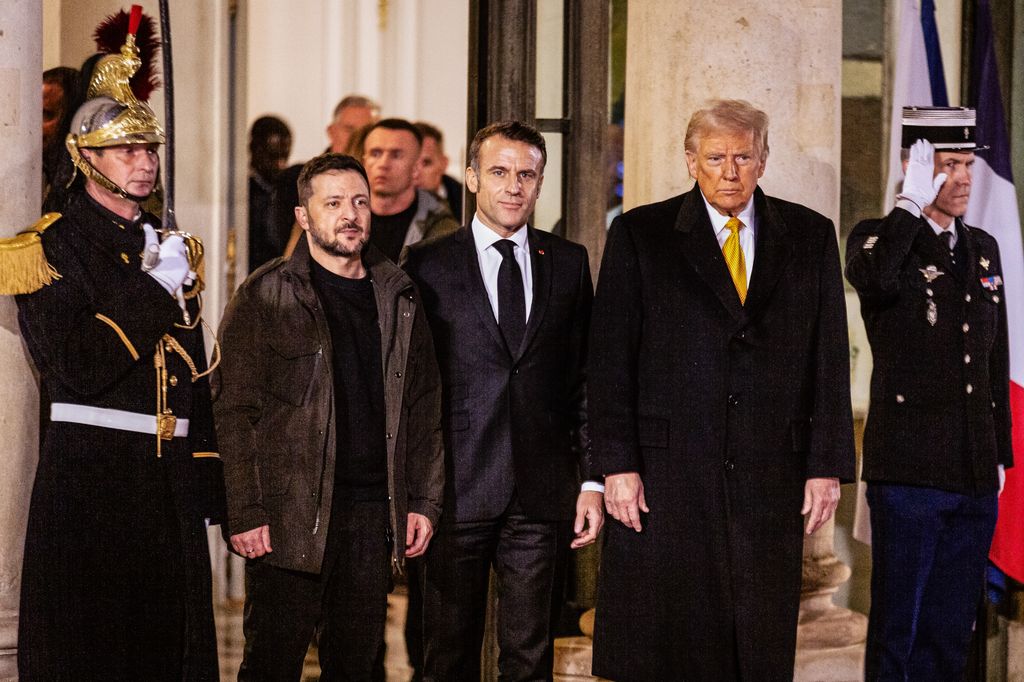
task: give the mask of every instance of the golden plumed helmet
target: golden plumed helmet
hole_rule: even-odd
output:
[[[86,176],[115,194],[135,200],[146,199],[128,193],[100,173],[81,153],[82,149],[101,148],[130,144],[163,144],[165,140],[164,131],[151,108],[136,97],[129,82],[142,65],[135,37],[141,18],[141,8],[133,5],[126,38],[118,53],[104,55],[97,61],[93,70],[85,101],[76,112],[72,119],[66,145],[75,167]]]

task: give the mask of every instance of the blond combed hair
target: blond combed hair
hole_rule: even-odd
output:
[[[768,142],[768,115],[745,100],[733,99],[713,99],[704,103],[701,108],[694,112],[688,124],[685,137],[685,150],[696,153],[701,136],[717,130],[752,132],[756,151],[762,160],[767,158],[769,149]]]

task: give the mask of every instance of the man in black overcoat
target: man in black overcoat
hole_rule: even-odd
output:
[[[470,148],[466,187],[477,196],[477,211],[469,226],[433,242],[420,242],[409,248],[406,268],[419,287],[434,336],[443,385],[442,422],[446,454],[445,508],[435,543],[426,554],[424,597],[425,680],[479,680],[489,570],[495,568],[500,593],[498,618],[499,670],[503,680],[544,680],[552,677],[554,615],[560,607],[568,550],[594,542],[604,520],[600,483],[580,481],[588,476],[584,369],[592,288],[586,249],[526,225],[540,192],[546,158],[544,138],[534,129],[517,121],[492,124],[478,132]]]
[[[854,463],[845,305],[835,230],[830,220],[805,207],[767,196],[756,187],[768,157],[767,115],[741,100],[716,100],[694,114],[686,132],[686,163],[697,184],[689,193],[626,212],[611,225],[594,305],[589,372],[590,420],[595,472],[605,476],[607,512],[620,522],[608,525],[601,567],[594,647],[593,674],[616,680],[792,680],[804,531],[811,534],[831,517],[839,498],[839,482],[853,478]]]
[[[862,478],[866,481],[872,533],[872,595],[866,658],[866,679],[962,680],[997,514],[997,499],[1006,467],[1012,466],[1006,306],[998,246],[992,235],[962,222],[970,196],[974,158],[975,111],[958,107],[907,107],[902,114],[906,178],[894,209],[884,219],[866,220],[856,226],[847,243],[847,277],[858,293],[873,356],[870,408],[865,431]]]

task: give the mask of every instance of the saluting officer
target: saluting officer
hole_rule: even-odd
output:
[[[871,403],[865,432],[863,473],[871,515],[873,572],[866,664],[866,679],[961,679],[995,522],[1004,469],[1012,465],[1006,310],[998,245],[991,235],[962,221],[970,196],[975,150],[975,110],[956,107],[908,107],[903,110],[904,185],[892,212],[883,219],[862,221],[847,241],[847,277],[858,293],[873,356]]]
[[[19,319],[25,342],[53,403],[31,497],[23,568],[18,649],[20,680],[216,680],[218,676],[206,518],[216,523],[223,514],[223,481],[215,440],[197,279],[199,244],[185,235],[158,237],[159,220],[139,208],[155,186],[164,131],[148,106],[135,98],[127,83],[140,64],[132,35],[120,54],[105,56],[96,64],[86,101],[75,113],[66,144],[80,176],[72,187],[62,214],[47,214],[30,231],[3,244],[0,292],[18,294]]]

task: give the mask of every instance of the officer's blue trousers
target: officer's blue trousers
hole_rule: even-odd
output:
[[[867,490],[872,532],[872,565],[871,598],[865,673],[866,680],[962,680],[970,639],[984,585],[984,574],[997,514],[997,493],[971,496],[922,487],[869,483]]]

